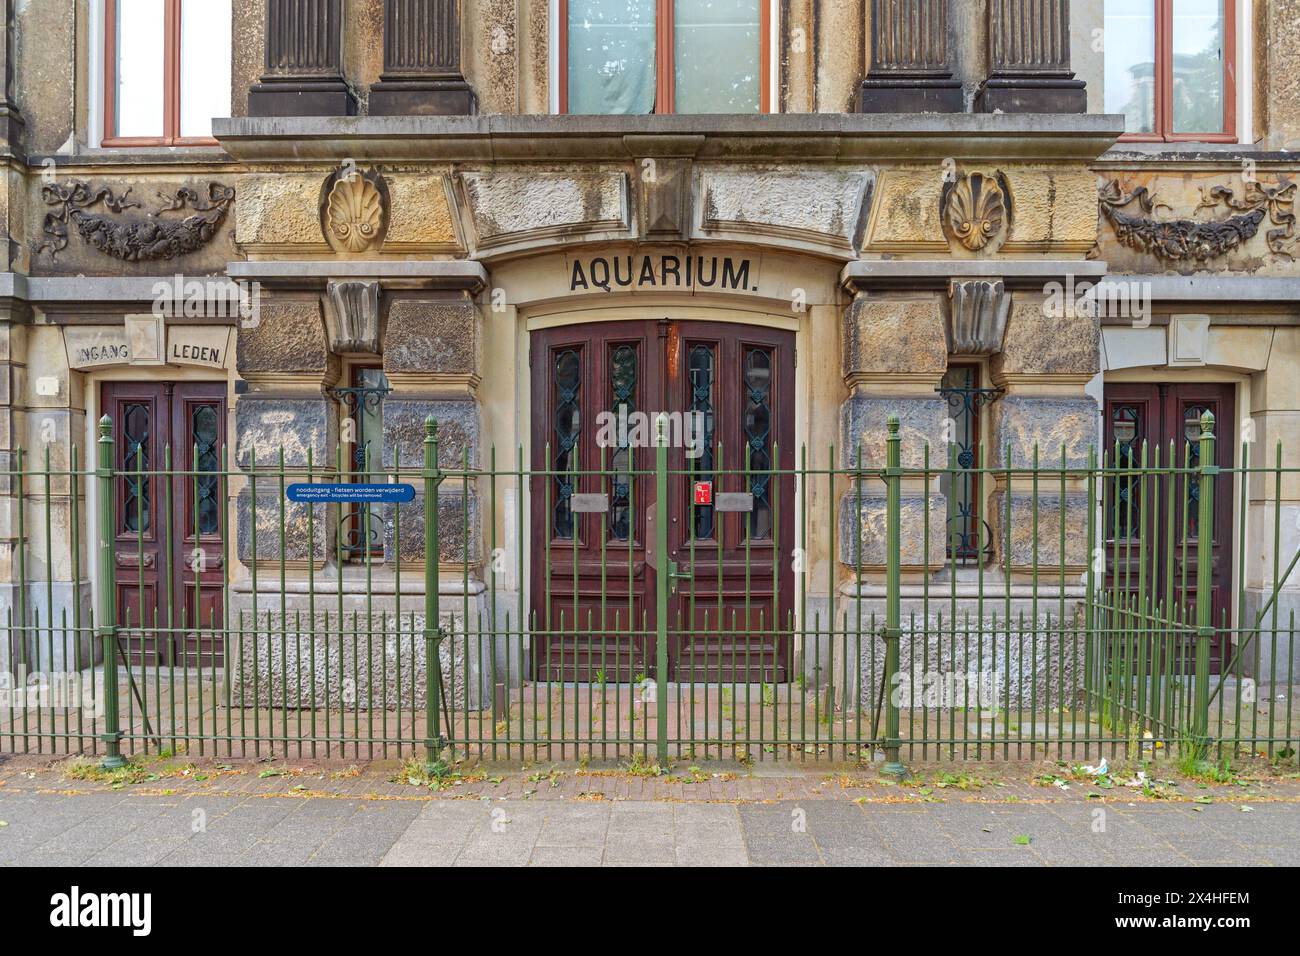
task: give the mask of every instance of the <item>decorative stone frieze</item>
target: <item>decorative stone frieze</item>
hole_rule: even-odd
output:
[[[1223,256],[1241,247],[1257,234],[1266,217],[1275,228],[1266,232],[1267,245],[1272,255],[1290,258],[1296,245],[1294,207],[1297,183],[1280,177],[1276,185],[1247,181],[1242,198],[1238,198],[1234,188],[1222,184],[1202,188],[1202,199],[1196,210],[1226,208],[1229,214],[1220,220],[1160,219],[1155,216],[1156,201],[1144,185],[1125,193],[1115,179],[1100,187],[1099,194],[1102,215],[1111,225],[1118,240],[1126,246],[1171,262],[1203,262]],[[1141,214],[1137,216],[1123,210],[1135,203]]]
[[[955,355],[987,355],[1001,351],[1012,299],[1002,280],[970,279],[954,279],[949,282],[948,297],[949,306],[945,328],[948,352]]]
[[[41,191],[42,201],[55,209],[44,216],[43,231],[47,238],[36,244],[36,252],[48,250],[53,258],[68,245],[68,227],[70,222],[85,243],[108,256],[128,262],[170,260],[195,252],[211,240],[220,227],[235,196],[234,189],[214,182],[208,184],[205,195],[190,187],[179,187],[155,212],[145,216],[123,214],[128,208],[140,208],[140,204],[128,198],[129,188],[119,196],[108,186],[94,187],[81,179],[45,184]],[[164,213],[189,211],[183,218],[168,218]],[[98,205],[113,215],[89,212]]]

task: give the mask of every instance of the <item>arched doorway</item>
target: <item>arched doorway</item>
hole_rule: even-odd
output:
[[[550,680],[634,680],[655,666],[655,576],[676,568],[668,610],[670,676],[676,681],[785,681],[791,672],[788,624],[794,603],[794,575],[789,555],[795,544],[794,433],[794,332],[764,326],[666,318],[567,325],[531,332],[532,435],[531,532],[535,543],[531,579],[535,676]],[[668,553],[663,560],[646,560],[655,490],[651,423],[659,411],[670,415]]]

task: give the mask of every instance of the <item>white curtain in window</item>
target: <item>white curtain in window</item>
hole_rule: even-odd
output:
[[[578,114],[644,114],[652,112],[655,104],[655,1],[649,0],[570,0],[568,20],[568,112]]]

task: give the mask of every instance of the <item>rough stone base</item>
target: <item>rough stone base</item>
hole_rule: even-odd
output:
[[[1300,591],[1280,591],[1276,604],[1277,612],[1277,626],[1276,637],[1272,631],[1273,607],[1266,612],[1259,632],[1245,652],[1243,660],[1242,674],[1256,679],[1266,690],[1275,682],[1279,687],[1300,683],[1300,632],[1291,632],[1292,614],[1300,615]],[[1260,611],[1268,601],[1272,592],[1247,588],[1244,603],[1239,613],[1243,628],[1253,624]]]
[[[92,596],[89,581],[78,584],[63,582],[50,585],[35,583],[27,585],[26,599],[27,631],[19,631],[19,585],[0,584],[0,616],[6,623],[6,639],[0,640],[0,671],[11,674],[21,667],[29,673],[69,672],[97,664],[102,656],[92,631]],[[78,606],[81,631],[73,630],[78,620]],[[7,626],[12,613],[13,629]]]
[[[427,687],[422,594],[403,592],[399,624],[392,595],[375,595],[367,615],[364,595],[345,594],[343,626],[339,625],[336,595],[317,593],[314,622],[304,593],[288,595],[285,614],[281,615],[280,593],[260,592],[255,626],[251,593],[241,591],[232,596],[228,669],[232,698],[237,705],[292,709],[343,705],[363,709],[423,708]],[[487,633],[486,597],[480,593],[470,595],[468,634],[465,624],[466,601],[462,595],[443,592],[440,601],[441,623],[447,634],[440,648],[443,687],[454,708],[478,709],[491,704],[492,641]]]
[[[954,626],[949,598],[937,588],[932,594],[927,608],[919,598],[906,597],[901,601],[900,707],[906,709],[962,707],[1019,710],[1034,707],[1038,714],[1078,704],[1083,687],[1085,658],[1084,634],[1069,629],[1082,624],[1083,602],[1082,593],[1066,592],[1066,629],[1061,628],[1059,591],[1043,589],[1038,594],[1037,617],[1031,596],[1017,593],[1011,600],[1009,629],[1004,599],[987,595],[981,609],[974,597],[958,595]],[[879,693],[885,658],[885,641],[878,633],[867,633],[873,615],[876,628],[884,627],[885,595],[866,594],[860,599],[863,628],[860,668],[855,668],[859,655],[854,634],[849,634],[849,672],[857,670],[863,700],[874,701]],[[859,602],[851,596],[841,602],[839,614],[855,625]]]

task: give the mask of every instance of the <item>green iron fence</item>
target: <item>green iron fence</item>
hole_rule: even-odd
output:
[[[1283,566],[1283,490],[1299,469],[1251,464],[1251,445],[1242,444],[1238,467],[1217,467],[1210,416],[1184,448],[1112,447],[1072,464],[1063,448],[1054,466],[1038,448],[1019,466],[1008,448],[997,461],[933,462],[927,447],[905,468],[898,420],[891,419],[880,448],[829,449],[820,463],[803,448],[792,465],[775,448],[763,469],[748,454],[729,468],[719,446],[710,464],[711,503],[671,502],[700,477],[698,465],[675,460],[662,439],[640,469],[627,458],[561,471],[525,466],[524,453],[447,463],[431,419],[421,449],[395,449],[390,462],[287,462],[284,449],[230,466],[225,449],[174,468],[170,448],[152,469],[139,449],[121,450],[109,419],[99,422],[95,468],[18,453],[4,478],[15,507],[5,603],[0,751],[97,754],[110,766],[137,752],[342,759],[622,760],[871,761],[901,773],[903,761],[1256,755],[1295,764],[1300,720],[1291,707],[1296,685],[1294,612],[1281,606],[1300,551]],[[381,504],[290,500],[290,486],[373,482],[376,475],[414,490]],[[735,544],[730,551],[688,540],[685,560],[671,559],[673,518]],[[961,514],[950,493],[960,483],[977,489],[984,514]],[[1232,521],[1216,520],[1216,494],[1233,499]],[[575,522],[568,538],[556,533],[555,514]],[[1230,588],[1215,575],[1236,554]],[[605,534],[616,519],[631,531]]]

